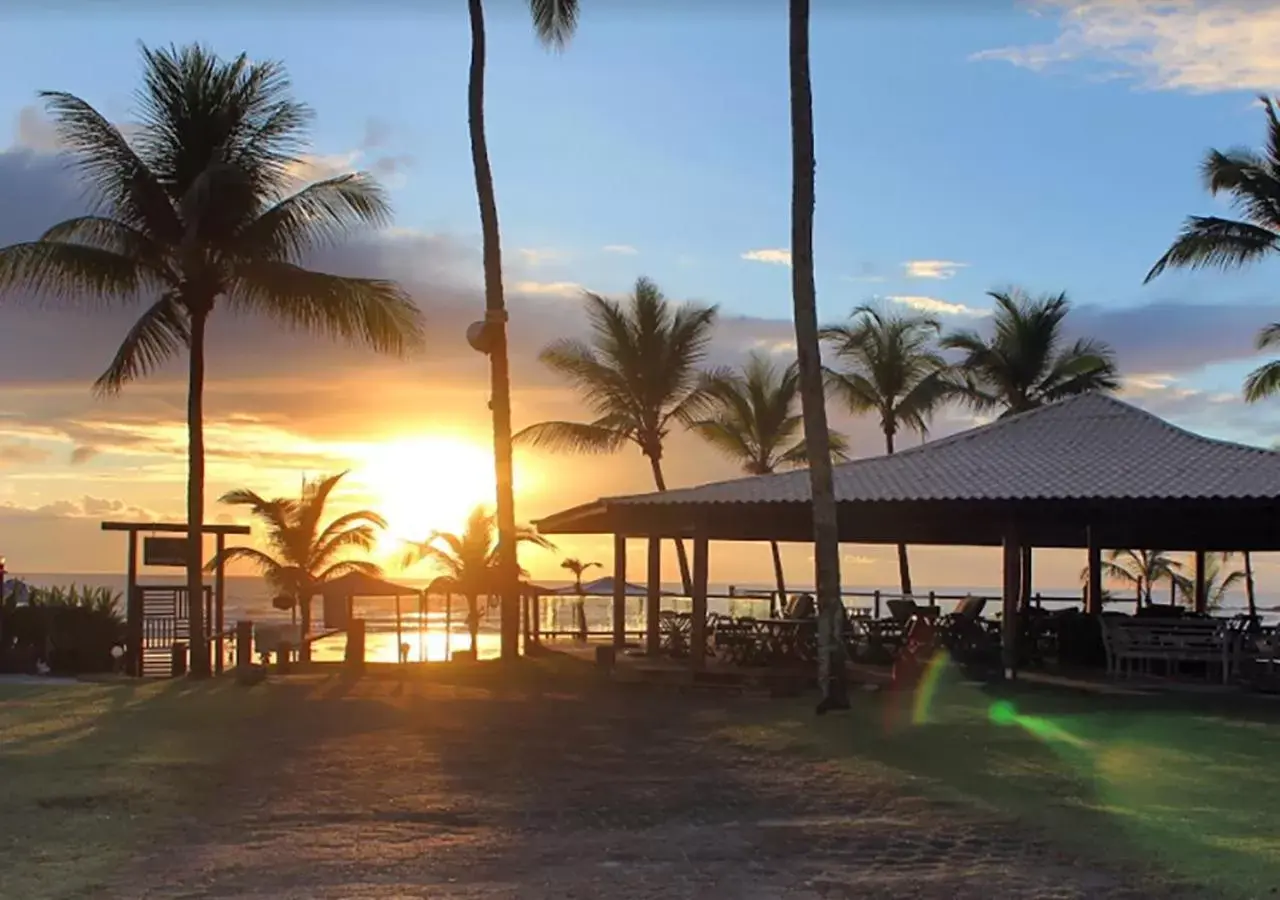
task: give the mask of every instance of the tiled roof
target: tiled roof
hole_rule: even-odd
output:
[[[1091,392],[887,456],[855,460],[835,466],[836,493],[839,501],[1017,500],[1022,499],[1065,500],[1280,499],[1280,453],[1200,436],[1172,425],[1150,413],[1109,396]],[[809,473],[799,471],[740,479],[659,493],[605,499],[608,506],[791,502],[809,501]]]

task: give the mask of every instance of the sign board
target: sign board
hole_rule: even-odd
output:
[[[188,540],[184,537],[144,537],[143,560],[145,566],[171,567],[186,568],[188,558]]]

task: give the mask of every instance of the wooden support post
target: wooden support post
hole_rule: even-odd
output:
[[[707,598],[709,563],[709,542],[705,528],[700,526],[695,533],[693,544],[693,589],[691,618],[690,651],[691,666],[696,671],[704,669],[706,652]]]
[[[879,620],[881,616],[881,591],[878,589],[874,591],[873,598],[873,615],[876,620]]]
[[[1033,577],[1032,570],[1032,557],[1033,551],[1031,545],[1025,545],[1020,548],[1020,608],[1025,611],[1030,609],[1031,602]]]
[[[239,620],[236,624],[235,652],[236,658],[236,667],[242,669],[250,667],[253,663],[253,636],[254,626],[252,621],[246,620]]]
[[[225,550],[225,535],[219,532],[216,536],[215,551],[218,562],[215,571],[214,600],[215,604],[215,650],[216,654],[215,667],[215,674],[221,674],[224,670],[226,653],[225,648],[225,575],[222,557]]]
[[[625,645],[626,591],[626,536],[619,534],[614,535],[614,575],[612,613],[613,646],[619,650]]]
[[[347,639],[344,657],[344,662],[349,669],[359,672],[363,670],[365,662],[365,640],[366,634],[365,623],[364,619],[350,619],[347,626]]]
[[[396,630],[396,642],[397,662],[402,663],[407,661],[407,655],[404,650],[404,645],[402,629],[402,616],[401,599],[398,593],[394,599],[395,608]]]
[[[128,538],[126,605],[128,645],[127,673],[141,678],[143,653],[143,613],[141,599],[137,583],[137,568],[138,564],[137,545],[138,536],[136,531],[128,531]]]
[[[1086,612],[1093,615],[1101,614],[1103,610],[1102,595],[1102,575],[1101,550],[1097,537],[1096,529],[1091,526],[1087,530],[1087,561],[1088,575],[1086,599]]]
[[[936,592],[931,589],[928,596],[929,598],[928,608],[932,611],[936,611],[937,607]]]
[[[1016,674],[1018,655],[1019,598],[1021,583],[1021,550],[1015,527],[1011,526],[1006,530],[1003,540],[1003,584],[1002,657],[1006,678],[1013,679]]]
[[[1196,613],[1201,614],[1207,612],[1206,555],[1205,550],[1196,550],[1195,555],[1195,583],[1194,608]]]
[[[648,552],[646,614],[645,618],[646,628],[646,655],[657,656],[660,651],[660,636],[659,627],[661,596],[661,542],[658,536],[651,535],[648,539]]]

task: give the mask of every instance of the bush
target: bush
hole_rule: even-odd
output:
[[[125,641],[125,625],[122,615],[120,594],[107,588],[73,585],[68,587],[32,588],[27,591],[27,603],[19,604],[13,590],[0,603],[0,670],[12,672],[35,672],[37,661],[43,661],[54,674],[80,674],[112,671],[114,664],[111,648]]]

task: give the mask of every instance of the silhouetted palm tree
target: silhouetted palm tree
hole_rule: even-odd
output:
[[[827,379],[832,392],[856,414],[874,412],[879,416],[887,454],[895,452],[895,435],[904,428],[925,435],[934,412],[954,391],[945,361],[937,351],[936,344],[941,332],[941,324],[936,318],[922,315],[895,315],[864,305],[853,310],[850,324],[826,327],[821,336],[834,347],[843,368],[828,370]],[[899,544],[897,549],[902,593],[909,596],[913,593],[906,545]]]
[[[586,641],[588,632],[585,614],[585,599],[583,593],[582,577],[584,572],[592,568],[601,568],[601,564],[597,562],[583,562],[575,558],[567,558],[561,562],[561,567],[573,573],[576,594],[575,617],[580,640]]]
[[[799,371],[795,364],[779,369],[765,353],[751,353],[741,371],[727,370],[712,373],[704,383],[711,402],[704,417],[691,423],[690,428],[718,450],[741,465],[746,473],[752,475],[771,474],[781,467],[802,467],[808,464],[808,449],[802,435],[803,420],[797,409],[799,401]],[[770,541],[779,601],[785,602],[786,586],[778,542]],[[828,441],[833,458],[844,459],[847,443],[842,435],[831,432]]]
[[[1144,283],[1148,283],[1168,268],[1199,268],[1209,266],[1232,269],[1263,259],[1280,251],[1280,117],[1271,98],[1260,98],[1268,123],[1268,141],[1262,154],[1238,147],[1229,151],[1209,150],[1201,164],[1201,172],[1205,187],[1212,194],[1227,193],[1241,218],[1231,219],[1213,216],[1190,216],[1172,245],[1147,274]],[[1244,386],[1245,399],[1253,402],[1280,392],[1280,359],[1261,366],[1247,376]],[[1257,346],[1259,350],[1280,346],[1280,326],[1280,322],[1267,325],[1258,335]]]
[[[493,176],[488,154],[485,115],[486,35],[483,0],[468,0],[471,42],[468,88],[468,111],[470,146],[481,223],[486,327],[491,379],[490,406],[493,420],[496,487],[496,514],[499,537],[498,565],[503,585],[500,592],[502,608],[501,657],[508,660],[517,654],[519,639],[519,599],[513,476],[513,456],[509,368],[499,220]],[[535,30],[544,45],[561,50],[577,28],[578,0],[527,0]]]
[[[1183,563],[1171,557],[1163,550],[1147,550],[1115,549],[1108,552],[1107,558],[1102,561],[1102,573],[1104,578],[1134,586],[1141,605],[1151,605],[1153,588],[1161,579],[1168,578],[1171,584],[1171,590],[1175,595],[1187,579],[1181,574]],[[1087,565],[1081,572],[1081,580],[1087,583],[1089,573]]]
[[[539,357],[544,364],[571,383],[597,418],[590,422],[551,421],[529,426],[515,435],[516,442],[553,451],[604,454],[617,452],[628,443],[635,444],[650,463],[655,485],[660,492],[667,488],[662,466],[664,443],[674,422],[687,426],[699,416],[709,400],[700,366],[706,355],[716,317],[716,308],[690,304],[672,305],[651,279],[640,277],[630,298],[624,304],[588,291],[585,295],[586,315],[592,331],[591,340],[561,339],[546,347]],[[682,541],[675,540],[686,595],[692,591],[688,562]]]
[[[1231,552],[1210,552],[1205,554],[1205,572],[1204,577],[1206,604],[1206,610],[1215,610],[1221,607],[1231,589],[1246,581],[1246,572],[1238,569],[1226,570],[1226,566],[1233,558],[1235,554]],[[1195,607],[1195,579],[1183,579],[1179,586],[1182,595],[1188,606]]]
[[[792,152],[792,197],[791,222],[792,298],[805,437],[809,451],[809,466],[814,536],[815,579],[818,596],[818,631],[819,681],[823,696],[817,712],[847,707],[843,630],[844,614],[841,591],[838,516],[827,423],[814,274],[813,241],[816,160],[814,146],[813,102],[810,73],[809,0],[789,0],[789,97]]]
[[[1120,386],[1112,349],[1104,342],[1083,338],[1063,347],[1062,324],[1071,306],[1064,293],[1033,298],[1017,290],[988,292],[996,304],[991,338],[985,338],[970,330],[949,333],[941,341],[942,348],[960,350],[964,355],[958,366],[964,382],[958,387],[959,397],[980,411],[1000,409],[1002,415],[1017,414],[1066,397],[1095,390],[1112,391]]]
[[[310,601],[325,583],[352,572],[359,572],[376,577],[381,575],[381,568],[371,561],[351,558],[350,552],[367,553],[375,547],[378,530],[387,528],[383,517],[370,510],[360,510],[341,515],[324,524],[327,504],[334,489],[347,473],[343,472],[309,482],[304,479],[299,497],[267,499],[248,489],[233,490],[220,497],[220,503],[248,507],[251,514],[265,526],[264,543],[268,550],[242,546],[227,548],[207,564],[207,571],[215,571],[221,563],[246,562],[257,567],[267,582],[289,606],[301,610],[303,637],[310,633]],[[304,644],[303,656],[308,655]]]
[[[500,579],[495,515],[482,506],[478,506],[470,513],[462,533],[435,532],[423,542],[409,542],[401,564],[406,568],[425,560],[433,564],[443,575],[435,583],[442,583],[466,598],[468,605],[467,624],[473,650],[478,650],[479,623],[483,615],[478,602],[480,595],[491,596],[505,588]],[[529,526],[518,526],[515,533],[516,544],[527,543],[546,549],[554,549],[554,545]],[[525,574],[521,568],[519,575]]]
[[[188,584],[193,675],[209,674],[209,658],[201,612],[204,497],[203,402],[206,322],[216,305],[241,313],[257,313],[292,327],[364,342],[381,351],[398,353],[421,341],[421,314],[395,282],[341,277],[302,267],[305,256],[356,229],[389,221],[389,205],[376,183],[366,174],[351,174],[325,179],[290,195],[311,109],[291,99],[286,74],[277,62],[251,63],[245,54],[225,62],[200,46],[142,51],[145,67],[137,137],[131,142],[86,101],[65,92],[43,92],[47,107],[96,200],[95,213],[56,224],[37,240],[0,249],[0,291],[80,299],[104,305],[128,302],[149,304],[96,384],[97,391],[110,394],[188,349]]]

